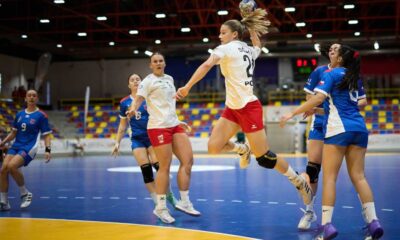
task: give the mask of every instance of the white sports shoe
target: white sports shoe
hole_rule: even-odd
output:
[[[303,217],[300,220],[298,225],[298,229],[301,230],[309,230],[311,226],[311,223],[316,221],[317,219],[317,217],[314,211],[308,210],[309,211],[304,211],[302,208],[302,210],[304,213]]]
[[[297,175],[297,176],[293,178],[289,178],[289,181],[296,187],[303,199],[303,203],[308,206],[311,202],[313,197],[313,193],[311,188],[309,184],[306,180],[302,175]]]
[[[240,168],[244,169],[248,167],[250,163],[251,159],[251,152],[250,148],[246,142],[245,144],[244,144],[246,148],[246,152],[242,154],[238,154],[240,155]]]
[[[194,209],[193,204],[189,201],[184,201],[180,200],[176,203],[175,208],[192,216],[200,216],[201,214],[200,212]]]
[[[31,204],[33,195],[33,194],[29,192],[26,194],[21,196],[21,202],[22,200],[20,207],[21,208],[26,208]]]
[[[0,212],[3,211],[8,211],[12,208],[11,207],[8,201],[7,202],[7,203],[0,202]]]
[[[161,221],[165,223],[170,224],[174,222],[175,222],[175,220],[170,214],[168,208],[163,208],[165,209],[155,209],[153,210],[153,214],[155,214]]]

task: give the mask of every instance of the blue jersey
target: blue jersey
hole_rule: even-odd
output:
[[[48,116],[43,112],[38,109],[32,112],[28,112],[25,110],[18,112],[14,120],[13,125],[13,130],[17,131],[16,137],[12,147],[17,149],[21,148],[26,149],[31,149],[39,144],[40,136],[40,132],[43,136],[52,132],[49,126],[48,121]]]
[[[316,68],[310,75],[307,82],[304,86],[304,91],[308,93],[309,94],[314,94],[314,88],[317,86],[321,79],[324,72],[329,69],[328,65],[324,65]],[[318,128],[322,129],[323,125],[324,117],[325,116],[316,114],[313,117],[312,129]],[[322,108],[324,106],[322,105],[318,107]]]
[[[140,137],[148,137],[147,134],[147,125],[149,117],[147,110],[146,102],[144,101],[138,109],[139,115],[140,113],[140,118],[138,119],[135,117],[130,118],[130,122],[129,122],[131,129],[132,133],[131,138]],[[129,95],[121,100],[120,103],[120,118],[126,118],[126,111],[128,110],[134,99]]]
[[[364,132],[368,133],[364,120],[359,111],[358,104],[358,90],[339,90],[338,86],[345,75],[347,69],[340,67],[325,71],[318,85],[314,90],[328,96],[324,103],[324,110],[325,114],[324,121],[324,126],[325,138],[331,137],[344,132],[352,132],[350,131]]]

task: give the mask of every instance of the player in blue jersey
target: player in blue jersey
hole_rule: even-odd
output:
[[[45,155],[46,163],[50,161],[51,130],[49,127],[47,115],[37,107],[38,95],[35,90],[29,90],[26,95],[27,108],[17,113],[13,124],[11,133],[2,141],[0,143],[0,149],[8,142],[15,140],[10,149],[9,149],[2,165],[0,176],[1,177],[0,188],[0,211],[6,211],[10,210],[10,205],[8,199],[8,191],[9,183],[8,176],[11,175],[19,187],[21,196],[21,208],[27,208],[31,203],[33,195],[29,192],[25,186],[24,176],[23,175],[19,168],[23,166],[27,166],[34,158],[38,150],[40,138],[40,133],[44,136],[45,146]]]
[[[314,196],[311,203],[307,205],[303,215],[298,224],[298,229],[303,230],[307,230],[311,228],[311,223],[316,221],[317,219],[314,209],[315,198],[317,191],[319,175],[321,167],[323,148],[324,141],[323,124],[324,119],[323,106],[321,105],[304,114],[305,117],[311,114],[311,125],[307,145],[308,164],[307,162],[306,172],[312,188]],[[307,94],[306,99],[308,99],[315,94],[314,89],[320,81],[324,72],[330,69],[330,64],[317,67],[310,75],[307,82],[304,86],[304,90]],[[367,104],[365,91],[361,80],[358,81],[358,105],[363,106]],[[333,47],[338,44],[333,44],[326,47],[322,47],[321,50],[322,55],[329,58],[329,47]]]
[[[281,118],[281,127],[283,127],[287,121],[296,115],[306,112],[323,103],[325,115],[323,124],[324,128],[323,167],[324,174],[323,179],[322,216],[320,232],[318,239],[333,239],[339,234],[332,223],[332,218],[336,196],[336,181],[340,167],[344,157],[346,157],[347,168],[351,180],[360,198],[367,223],[368,233],[372,239],[379,239],[384,233],[376,214],[373,194],[365,177],[364,170],[365,156],[368,143],[368,131],[366,127],[364,119],[359,112],[358,105],[358,87],[360,67],[360,57],[358,52],[345,45],[335,44],[329,49],[329,57],[331,61],[331,70],[326,71],[318,85],[314,90],[317,93],[299,107],[292,112],[287,114]]]
[[[131,105],[136,95],[138,87],[141,81],[141,77],[137,74],[131,74],[128,79],[128,87],[132,93],[120,101],[120,121],[116,138],[116,142],[112,151],[112,155],[117,156],[119,152],[120,141],[124,137],[128,123],[131,129],[131,146],[133,155],[141,169],[145,185],[156,205],[156,201],[155,184],[154,180],[152,166],[157,172],[159,168],[159,164],[153,148],[150,142],[147,132],[147,125],[149,117],[147,110],[146,102],[142,103],[138,110],[138,115],[129,119],[127,118],[126,113]],[[167,199],[174,207],[177,201],[175,198],[171,190],[167,195]]]

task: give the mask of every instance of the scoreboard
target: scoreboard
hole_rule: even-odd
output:
[[[311,73],[318,65],[318,63],[317,58],[294,58],[293,60],[292,58],[293,67],[293,71],[294,81],[297,82],[306,82],[308,78]]]

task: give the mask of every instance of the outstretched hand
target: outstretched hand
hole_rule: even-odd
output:
[[[184,86],[184,87],[179,88],[176,93],[175,97],[177,100],[181,100],[182,99],[188,95],[190,89],[188,87]]]
[[[293,113],[288,113],[284,115],[280,118],[280,126],[281,128],[285,127],[287,121],[294,117]]]

